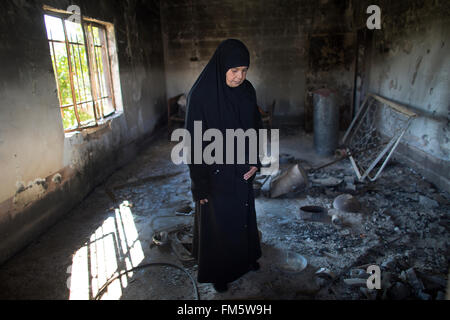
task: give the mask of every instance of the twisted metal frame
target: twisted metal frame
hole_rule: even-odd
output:
[[[351,124],[347,130],[342,140],[342,144],[346,147],[347,152],[358,179],[362,181],[367,178],[371,181],[375,181],[379,176],[397,147],[401,139],[409,127],[412,121],[417,115],[403,106],[394,102],[372,93],[369,93],[366,97]]]

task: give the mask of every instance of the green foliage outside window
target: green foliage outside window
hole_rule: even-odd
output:
[[[71,85],[67,44],[51,40],[56,40],[60,41],[65,39],[62,20],[54,17],[46,16],[46,24],[48,33],[51,56],[56,79],[58,84],[60,102],[62,109],[63,125],[65,130],[76,128],[78,125],[75,111]],[[91,86],[90,71],[88,65],[88,59],[84,40],[81,25],[65,21],[67,30],[69,37],[69,42],[74,42],[78,44],[69,44],[70,59],[73,76],[72,78],[74,89],[74,93],[77,105],[77,110],[81,125],[85,125],[91,122],[95,122],[95,118],[91,92]],[[103,62],[101,58],[101,52],[100,48],[95,48],[96,52],[96,61],[100,74],[94,76],[100,76],[101,93],[106,92],[103,70]],[[98,32],[98,28],[94,28],[90,27],[89,32],[92,32],[95,44],[99,45],[100,43]]]

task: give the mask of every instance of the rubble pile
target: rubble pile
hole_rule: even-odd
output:
[[[358,182],[351,168],[335,166],[322,169],[309,175],[311,186],[286,195],[282,199],[286,212],[280,212],[264,198],[259,198],[265,211],[258,217],[264,236],[264,242],[275,247],[286,248],[304,255],[317,270],[327,270],[335,276],[323,276],[323,272],[319,272],[315,279],[321,288],[315,294],[315,299],[419,299],[428,300],[445,298],[449,268],[449,256],[450,199],[447,193],[438,191],[432,184],[424,180],[411,169],[407,168],[396,162],[391,162],[376,181]],[[299,208],[306,205],[322,206],[327,209],[330,219],[329,223],[302,219],[297,212]],[[369,265],[378,265],[381,271],[381,290],[371,290],[367,288],[366,281],[369,276],[366,270]],[[344,210],[335,207],[342,199],[354,201]]]

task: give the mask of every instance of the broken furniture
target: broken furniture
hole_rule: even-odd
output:
[[[413,120],[418,115],[403,106],[375,94],[369,93],[366,97],[357,114],[343,137],[342,144],[345,148],[339,158],[322,166],[305,171],[299,164],[294,165],[277,177],[273,177],[270,183],[270,196],[274,198],[291,191],[297,187],[308,184],[307,174],[335,163],[344,159],[349,158],[359,180],[362,181],[367,178],[374,182],[381,173]],[[326,91],[315,95],[318,107],[323,104],[324,108],[319,108],[317,119],[323,119],[322,115],[328,110],[325,102],[317,101],[323,97],[332,97],[332,91]],[[319,135],[325,137],[318,142],[325,143],[327,134]],[[380,120],[385,119],[385,124]]]
[[[274,198],[298,189],[304,187],[310,187],[311,184],[318,183],[324,186],[335,186],[341,183],[344,180],[331,177],[327,179],[309,179],[308,174],[312,173],[349,157],[349,155],[345,155],[333,161],[315,168],[304,169],[300,163],[293,164],[283,172],[279,172],[277,175],[273,176],[270,182],[270,197]],[[268,175],[263,183],[263,184],[272,176]]]
[[[350,160],[359,180],[363,181],[366,177],[373,181],[377,179],[395,150],[401,139],[417,114],[407,109],[406,107],[375,94],[369,93],[360,107],[357,114],[348,129],[343,138],[342,143],[347,149],[347,153],[350,154]],[[371,171],[375,171],[374,175]]]
[[[168,100],[167,104],[168,118],[168,129],[169,137],[172,131],[172,126],[174,122],[177,123],[184,123],[185,121],[185,117],[183,114],[183,103],[179,104],[179,100],[181,99],[180,103],[184,101],[184,112],[185,110],[185,94],[181,93],[169,99]]]

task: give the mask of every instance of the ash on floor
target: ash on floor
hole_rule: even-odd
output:
[[[262,247],[261,270],[250,272],[231,284],[228,292],[216,293],[211,284],[198,284],[200,299],[444,299],[447,284],[449,247],[450,195],[438,190],[412,170],[392,160],[376,182],[358,182],[348,159],[310,174],[311,185],[276,199],[268,198],[268,182],[264,186],[255,202],[259,228],[262,234]],[[196,265],[194,261],[182,261],[169,246],[152,246],[154,231],[193,224],[193,217],[189,213],[189,207],[194,208],[190,191],[189,171],[185,165],[177,166],[170,161],[171,148],[177,143],[167,141],[164,131],[138,157],[134,162],[116,172],[93,192],[68,215],[24,250],[0,267],[0,299],[92,299],[105,282],[119,272],[150,262],[166,262],[181,266],[196,280]],[[178,269],[158,266],[131,273],[108,290],[104,299],[195,299],[194,288],[188,276]],[[286,154],[283,169],[295,162],[315,168],[333,159],[315,156],[312,144],[312,136],[295,129],[280,132],[280,153]],[[313,205],[327,209],[329,218],[322,221],[303,220],[299,215],[299,207]],[[307,267],[296,272],[283,269],[283,256],[285,252],[297,253],[307,259]],[[350,194],[361,206],[357,212],[336,212],[333,201],[342,194]],[[381,290],[368,290],[366,284],[368,265],[379,265],[381,273]],[[338,214],[340,220],[331,221],[332,214]]]

